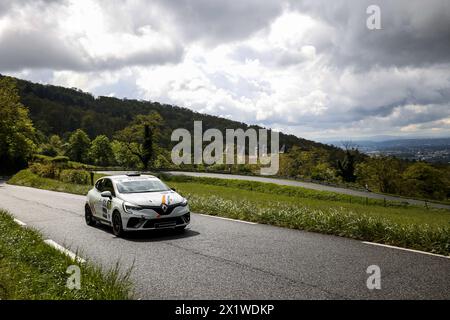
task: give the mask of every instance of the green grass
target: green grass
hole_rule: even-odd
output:
[[[208,178],[169,176],[163,174],[161,178],[190,200],[191,211],[279,226],[312,231],[410,248],[448,255],[450,254],[450,210],[430,209],[388,201],[385,208],[383,201],[371,199],[367,203],[365,198],[350,196],[329,192],[311,190],[299,187],[283,186],[267,183],[248,181]],[[41,178],[25,169],[12,178],[8,183],[23,185],[52,190],[84,194],[91,186],[66,184],[55,180]]]
[[[8,182],[10,184],[25,186],[43,189],[54,191],[65,192],[76,194],[85,195],[93,187],[89,185],[85,185],[68,183],[53,179],[45,178],[40,177],[29,170],[26,169],[19,172],[11,178]],[[94,181],[103,176],[105,176],[100,174],[95,174]]]
[[[254,191],[272,194],[313,199],[329,201],[333,201],[353,203],[366,204],[384,206],[385,202],[380,199],[373,199],[327,191],[321,191],[304,188],[302,187],[281,185],[273,183],[267,183],[255,181],[240,180],[234,179],[227,179],[200,177],[194,177],[179,175],[174,175],[160,174],[160,177],[166,181],[175,183],[180,182],[190,182],[211,185],[236,188],[242,190]],[[392,201],[386,201],[386,206],[405,206],[407,203]]]
[[[221,185],[228,184],[222,180],[233,180],[236,186],[240,185],[245,188],[258,189],[258,181],[253,181],[239,180],[205,177],[199,177],[179,175],[170,175],[170,180],[176,180],[185,182],[189,180],[199,182],[209,180],[208,184],[214,184]],[[318,191],[299,187],[295,187],[272,184],[276,188],[280,187],[304,189],[300,193],[306,194],[311,192],[310,196],[331,199],[344,199],[349,201],[364,202],[366,201],[364,197],[354,196],[324,191],[320,194],[314,194]],[[412,199],[425,202],[441,204],[447,205],[450,204],[450,199],[444,200],[431,199],[418,197],[408,196],[392,193],[383,193],[378,191],[373,193],[380,195],[389,196],[406,199]],[[341,183],[331,184],[322,183],[326,186],[330,186],[340,188],[352,189],[358,191],[365,191],[364,187],[355,183],[349,183],[339,182]],[[305,179],[295,179],[282,176],[272,176],[272,178],[283,180],[287,182],[297,181],[309,183],[316,183],[321,184],[321,182]],[[182,171],[199,172],[207,172],[223,174],[229,174],[232,176],[229,171],[185,170]],[[235,174],[260,177],[266,177],[260,175],[241,172],[231,172]],[[383,200],[375,199],[368,199],[372,202],[378,202],[379,204],[383,204]],[[158,175],[169,177],[167,173],[160,172]],[[298,190],[293,192],[297,194]],[[264,189],[268,189],[266,186]],[[397,201],[399,204],[401,201]]]
[[[342,236],[362,240],[388,244],[448,255],[450,254],[450,210],[436,209],[407,205],[395,202],[387,202],[385,208],[384,201],[370,199],[368,202],[363,198],[288,186],[281,186],[268,183],[206,178],[176,177],[166,177],[166,182],[189,199],[191,211],[227,217],[249,221]]]
[[[335,208],[346,211],[351,211],[355,214],[360,215],[367,215],[376,218],[384,218],[396,223],[407,225],[411,224],[422,225],[427,224],[434,227],[450,227],[450,211],[439,209],[429,209],[413,206],[390,205],[386,207],[379,205],[372,204],[366,205],[359,202],[352,202],[333,200],[322,200],[312,197],[296,195],[298,196],[282,195],[268,192],[252,191],[232,187],[228,187],[213,185],[206,185],[201,183],[183,182],[175,182],[169,181],[167,183],[181,193],[185,195],[206,197],[212,195],[220,195],[221,199],[236,201],[244,200],[249,201],[262,208],[273,205],[274,203],[295,206],[306,207],[316,210],[327,210],[331,208]]]
[[[121,272],[118,263],[107,271],[88,262],[82,264],[75,262],[62,253],[44,243],[42,237],[37,231],[19,226],[7,212],[0,210],[0,300],[13,299],[84,299],[132,299],[131,285],[129,278],[129,272]],[[67,280],[70,275],[66,271],[69,265],[78,265],[81,270],[81,290],[70,290],[66,285]]]
[[[191,209],[196,212],[204,213],[255,222],[334,235],[367,241],[382,243],[447,255],[450,255],[450,228],[432,227],[428,225],[406,224],[394,223],[388,219],[365,215],[357,214],[342,208],[331,207],[323,210],[314,209],[307,206],[276,203],[263,207],[254,202],[243,199],[239,200],[227,200],[219,196],[212,195],[202,196],[192,193],[189,199]]]

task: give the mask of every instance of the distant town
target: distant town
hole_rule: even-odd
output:
[[[371,156],[382,155],[387,155],[409,160],[422,161],[426,161],[432,163],[450,163],[450,138],[428,138],[426,139],[400,139],[381,141],[374,141],[368,140],[354,141],[351,143],[362,152]],[[331,142],[334,146],[342,147],[342,142]]]

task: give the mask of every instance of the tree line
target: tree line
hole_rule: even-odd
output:
[[[417,161],[408,161],[389,156],[378,156],[370,157],[362,155],[358,150],[347,146],[344,157],[340,159],[335,159],[321,149],[314,149],[307,151],[294,147],[286,154],[281,155],[280,164],[280,176],[311,180],[339,185],[344,183],[351,186],[360,187],[376,192],[428,199],[447,200],[450,196],[450,165],[434,165],[429,163]]]

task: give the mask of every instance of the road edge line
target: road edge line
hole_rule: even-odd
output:
[[[71,259],[80,263],[84,263],[87,261],[82,258],[78,256],[74,253],[71,251],[60,245],[54,241],[50,239],[44,240],[44,242],[50,246],[63,253],[71,258]]]
[[[203,216],[215,218],[231,221],[244,223],[254,225],[258,224],[258,223],[246,221],[236,219],[228,218],[219,216],[207,215],[209,214],[194,213]]]
[[[450,256],[446,256],[444,255],[427,252],[413,249],[411,249],[400,247],[384,244],[376,243],[372,242],[362,241],[362,243],[370,245],[372,245],[390,248],[410,252],[422,254],[439,257],[443,258],[450,259]]]
[[[26,226],[26,223],[23,222],[15,218],[13,218],[14,222],[21,226]]]

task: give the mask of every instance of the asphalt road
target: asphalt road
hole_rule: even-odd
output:
[[[329,186],[315,183],[284,179],[270,178],[266,177],[252,176],[228,174],[213,173],[193,172],[170,171],[166,172],[175,175],[186,175],[196,177],[206,177],[226,179],[231,179],[255,181],[270,183],[289,186],[297,186],[320,191],[327,191],[356,196],[365,197],[376,199],[395,201],[406,202],[413,205],[425,206],[425,202],[421,200],[412,199],[379,194],[371,192],[360,191],[346,188]],[[430,202],[426,204],[431,207],[446,209],[450,209],[450,205]],[[109,173],[113,174],[114,172],[110,171]]]
[[[0,207],[8,210],[18,219],[39,230],[48,238],[74,251],[78,250],[82,257],[110,267],[118,260],[125,269],[135,263],[132,274],[137,298],[150,299],[378,299],[450,299],[450,259],[442,257],[377,246],[349,239],[264,225],[246,223],[193,214],[191,227],[183,234],[168,232],[148,232],[137,234],[126,239],[116,238],[107,227],[89,227],[85,225],[83,215],[84,196],[7,185],[2,183],[0,187]],[[366,285],[367,276],[366,270],[369,265],[378,265],[381,270],[381,290],[369,290]]]

